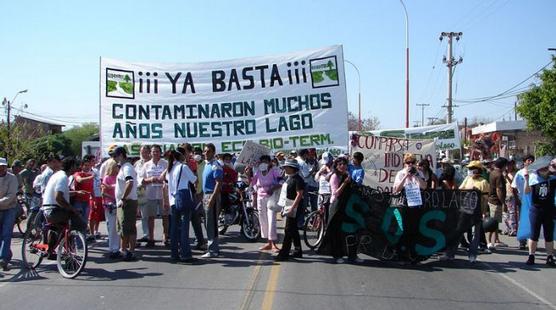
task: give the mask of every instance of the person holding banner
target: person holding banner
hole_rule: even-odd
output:
[[[423,175],[423,179],[426,183],[427,187],[427,189],[435,189],[438,185],[438,180],[436,176],[430,167],[430,163],[428,159],[424,159],[420,160],[417,166],[419,172]]]
[[[404,215],[402,217],[404,220],[403,224],[405,228],[405,236],[401,242],[407,249],[407,255],[411,258],[416,257],[415,248],[408,245],[415,244],[414,239],[418,229],[417,222],[410,220],[417,217],[419,213],[418,208],[422,206],[423,202],[422,201],[421,190],[426,189],[427,185],[424,179],[424,177],[416,167],[416,156],[411,153],[406,153],[403,158],[404,164],[404,168],[397,172],[393,187],[393,194],[397,194],[404,193],[407,203],[408,208],[404,208],[403,211]]]
[[[268,239],[268,243],[258,250],[272,250],[276,252],[280,251],[275,242],[277,240],[276,221],[276,214],[277,213],[267,208],[268,201],[274,197],[273,193],[280,188],[281,172],[272,166],[270,155],[264,155],[260,157],[258,169],[251,180],[251,185],[256,188],[256,196],[254,200],[256,203],[255,207],[259,212],[259,220],[261,228],[261,237]]]
[[[364,180],[365,172],[361,164],[363,162],[364,158],[363,154],[360,152],[354,152],[352,158],[352,162],[353,163],[348,166],[350,177],[354,182],[354,183],[358,185],[362,185]]]
[[[544,234],[546,254],[547,252],[546,264],[552,267],[556,266],[556,263],[553,256],[554,248],[553,242],[554,228],[554,217],[556,213],[555,209],[556,177],[556,158],[553,158],[547,167],[541,168],[534,172],[530,172],[525,167],[524,176],[526,181],[524,192],[531,195],[531,206],[529,210],[529,216],[531,228],[531,236],[528,241],[529,249],[529,255],[526,264],[532,266],[535,262],[535,254],[540,233],[540,229],[542,225]]]
[[[488,210],[487,197],[489,190],[489,183],[481,175],[483,168],[480,161],[471,161],[467,167],[471,173],[471,175],[467,176],[459,187],[460,190],[478,190],[481,192],[480,201],[481,208],[471,213],[466,213],[464,207],[459,215],[457,226],[451,238],[447,241],[447,247],[445,256],[440,257],[441,260],[453,260],[456,251],[464,232],[474,227],[474,233],[468,248],[468,256],[469,262],[474,263],[477,259],[478,248],[481,237],[485,233],[482,229],[482,224],[481,217],[485,210]],[[466,201],[471,203],[471,198]]]
[[[416,158],[414,154],[410,153],[406,153],[404,156],[404,169],[398,171],[396,175],[395,180],[393,187],[393,193],[400,193],[404,189],[411,188],[426,189],[427,185],[422,174],[416,167]]]
[[[348,186],[354,182],[352,179],[352,175],[348,170],[348,161],[346,157],[339,157],[334,162],[334,171],[330,178],[330,183],[331,195],[330,204],[337,207],[337,204],[334,204],[339,198]],[[332,255],[335,260],[335,263],[339,264],[344,263],[343,257],[344,253],[343,249],[347,249],[348,262],[353,263],[361,263],[364,261],[357,256],[358,241],[355,234],[343,234],[341,236],[342,240],[338,240],[336,239],[332,240]],[[331,210],[330,214],[334,214],[336,212]]]

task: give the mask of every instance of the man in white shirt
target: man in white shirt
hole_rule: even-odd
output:
[[[162,190],[163,180],[161,177],[164,171],[167,169],[168,165],[167,161],[161,158],[161,147],[158,145],[151,145],[151,153],[152,159],[146,162],[143,166],[139,175],[140,184],[145,188],[145,195],[146,201],[141,209],[142,219],[146,218],[148,222],[148,239],[146,247],[154,247],[155,243],[154,238],[154,224],[156,215],[159,209],[162,216],[164,235],[164,242],[167,243],[169,238],[168,226],[168,210],[163,209],[162,196]]]
[[[143,233],[142,238],[138,239],[137,242],[148,242],[149,238],[148,237],[148,218],[143,216],[141,213],[146,203],[145,190],[144,186],[142,186],[141,174],[143,167],[145,163],[151,160],[151,149],[150,145],[142,145],[140,151],[140,159],[135,162],[134,167],[139,179],[138,180],[138,216],[141,216],[142,231]]]
[[[86,225],[78,211],[71,206],[69,199],[70,198],[68,176],[72,174],[78,169],[77,162],[74,158],[69,157],[64,159],[62,162],[62,169],[55,172],[49,179],[43,194],[43,204],[41,208],[48,222],[55,224],[66,224],[70,219],[72,230],[85,231],[86,229]],[[56,241],[57,240],[49,240],[49,244]]]
[[[137,174],[134,168],[127,160],[127,151],[124,147],[119,147],[114,150],[114,157],[120,166],[119,172],[117,176],[115,192],[117,207],[117,223],[119,233],[121,237],[121,243],[124,260],[128,261],[132,261],[136,259],[134,252],[136,244],[136,240],[137,230],[135,224],[138,204],[137,197]]]

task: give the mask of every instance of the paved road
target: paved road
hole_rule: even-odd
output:
[[[58,275],[54,262],[48,262],[34,272],[23,271],[16,265],[10,271],[0,274],[0,309],[251,309],[466,309],[556,309],[556,296],[553,286],[556,270],[540,265],[528,267],[524,264],[526,253],[513,247],[502,249],[495,254],[479,256],[480,262],[471,265],[461,256],[455,262],[441,262],[436,259],[431,259],[418,266],[403,266],[393,263],[383,263],[368,257],[363,265],[331,264],[329,259],[306,252],[304,259],[293,262],[274,263],[270,255],[257,250],[261,244],[243,242],[236,228],[223,238],[222,257],[204,261],[201,265],[189,266],[169,263],[169,250],[160,244],[152,249],[139,248],[140,261],[134,262],[112,261],[104,257],[107,243],[103,240],[91,246],[89,260],[85,270],[76,280],[67,280]],[[13,242],[14,264],[19,263],[21,239],[16,237]],[[157,236],[160,237],[160,221],[156,220]],[[516,245],[515,240],[505,239],[511,245]]]

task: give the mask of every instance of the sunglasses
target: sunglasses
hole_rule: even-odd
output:
[[[413,161],[406,161],[405,164],[413,164],[413,165],[417,162]]]

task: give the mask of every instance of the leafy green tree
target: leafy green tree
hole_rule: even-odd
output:
[[[553,57],[553,63],[552,68],[543,70],[539,77],[541,81],[540,85],[535,85],[528,91],[518,96],[519,102],[517,108],[517,112],[527,121],[527,125],[530,130],[539,130],[545,138],[547,142],[537,142],[537,156],[548,155],[552,155],[556,154],[556,61],[556,57]]]
[[[7,125],[6,127],[3,123],[0,127],[0,148],[1,156],[5,156],[9,159],[10,163],[15,159],[24,160],[30,159],[32,151],[31,140],[26,136],[24,127],[13,122],[8,133]]]
[[[81,154],[81,148],[82,142],[90,139],[94,136],[99,134],[99,128],[98,124],[94,123],[86,123],[82,125],[74,127],[68,130],[63,132],[62,134],[71,141],[71,153],[77,156]]]
[[[327,65],[329,68],[329,70],[332,70],[333,66],[333,64],[331,60],[329,60],[327,64]]]
[[[34,140],[30,143],[32,148],[29,158],[34,158],[40,163],[45,162],[49,154],[52,153],[65,156],[74,156],[79,154],[73,152],[71,147],[72,141],[62,133],[63,134],[47,135],[42,137]]]
[[[124,78],[125,82],[130,82],[131,78],[130,79],[129,75],[126,74]]]

